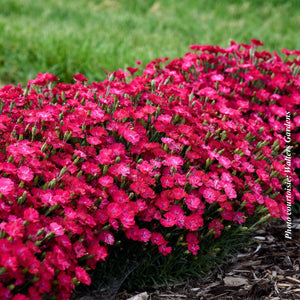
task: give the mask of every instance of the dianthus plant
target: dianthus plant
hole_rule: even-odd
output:
[[[103,82],[87,84],[87,80],[83,74],[74,75],[75,84],[57,83],[57,78],[49,73],[38,74],[36,79],[30,80],[25,90],[18,86],[6,85],[0,92],[0,298],[17,300],[32,299],[40,300],[45,295],[67,300],[78,283],[90,284],[91,280],[87,271],[106,259],[110,245],[114,245],[116,233],[122,231],[128,239],[140,241],[142,246],[152,244],[164,255],[170,254],[173,246],[164,233],[179,228],[184,234],[182,242],[196,256],[204,232],[218,238],[229,224],[241,224],[254,217],[288,219],[287,197],[293,203],[300,195],[295,187],[300,183],[294,170],[300,167],[300,158],[287,156],[287,149],[293,153],[300,140],[300,102],[299,51],[282,50],[286,58],[255,49],[263,43],[253,39],[251,45],[231,43],[229,48],[193,45],[184,57],[167,62],[168,59],[157,59],[149,64],[135,76],[138,69],[128,67],[128,73],[120,70],[111,74]]]

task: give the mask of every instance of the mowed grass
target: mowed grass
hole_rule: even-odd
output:
[[[136,60],[141,60],[144,65],[159,57],[175,58],[184,55],[191,44],[212,44],[227,47],[231,40],[247,43],[253,38],[264,41],[266,50],[280,52],[282,48],[300,49],[299,29],[300,25],[300,1],[278,1],[274,0],[266,1],[251,0],[247,1],[237,0],[203,1],[187,0],[183,1],[173,0],[160,1],[148,0],[50,0],[46,1],[26,0],[0,0],[0,85],[20,83],[24,84],[39,72],[50,72],[66,82],[72,82],[72,75],[79,72],[85,74],[90,82],[103,80],[106,76],[104,70],[112,71],[135,65]]]

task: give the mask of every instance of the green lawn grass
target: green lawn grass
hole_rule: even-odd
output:
[[[291,1],[265,1],[251,0],[203,1],[188,0],[184,1],[170,0],[163,1],[145,0],[48,0],[44,1],[22,0],[0,0],[0,85],[11,83],[25,83],[39,72],[49,72],[56,75],[63,81],[72,82],[72,74],[80,72],[86,75],[90,81],[99,81],[105,78],[104,70],[112,71],[134,65],[136,60],[142,60],[143,65],[158,57],[176,58],[185,54],[190,44],[212,44],[227,47],[231,40],[248,43],[252,37],[264,41],[266,50],[279,52],[283,48],[300,49],[300,41],[298,33],[300,26],[300,4],[299,0]]]

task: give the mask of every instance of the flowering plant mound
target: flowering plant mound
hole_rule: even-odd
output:
[[[288,58],[283,61],[276,53],[260,52],[255,48],[262,43],[254,39],[250,45],[232,43],[228,49],[210,46],[191,45],[191,51],[182,58],[166,63],[167,59],[157,59],[146,66],[141,76],[132,76],[138,69],[128,68],[129,73],[120,70],[109,75],[107,80],[89,85],[82,74],[74,75],[75,84],[55,83],[58,79],[52,74],[38,74],[36,79],[30,80],[25,90],[9,85],[0,89],[0,254],[0,299],[42,299],[44,294],[67,300],[79,282],[89,285],[91,281],[87,271],[106,259],[110,245],[114,245],[116,233],[121,232],[129,239],[155,245],[164,256],[172,252],[172,246],[164,232],[178,228],[184,232],[183,242],[189,251],[196,255],[203,235],[200,229],[219,238],[226,226],[234,223],[243,224],[245,220],[260,216],[265,220],[269,217],[287,219],[287,208],[283,186],[285,182],[286,116],[290,119],[291,141],[300,142],[300,104],[299,51],[283,51]],[[294,158],[290,166],[292,183],[297,186],[300,182],[293,170],[300,165],[300,158]],[[292,204],[300,193],[292,187]]]

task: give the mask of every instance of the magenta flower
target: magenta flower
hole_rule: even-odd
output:
[[[140,139],[140,137],[138,133],[133,130],[128,129],[124,129],[123,133],[125,140],[133,144],[134,145],[138,143]]]
[[[200,200],[198,197],[191,195],[190,195],[185,198],[185,202],[187,205],[189,209],[189,210],[194,211],[196,211],[197,210],[199,206],[201,201]]]
[[[231,164],[231,162],[227,157],[221,156],[218,158],[219,163],[227,169],[230,168]]]
[[[118,203],[110,203],[107,208],[107,215],[111,218],[118,218],[122,213],[122,208],[120,204]]]
[[[220,192],[211,188],[205,188],[203,192],[203,196],[207,202],[211,204],[212,203],[217,200],[220,195]]]
[[[144,228],[142,229],[140,229],[139,234],[139,240],[143,242],[147,242],[149,241],[151,237],[151,233],[148,229]]]
[[[164,215],[162,219],[160,219],[160,223],[165,227],[172,227],[176,224],[177,220],[177,216],[173,213],[172,212],[168,212],[165,214]]]
[[[162,162],[165,165],[171,167],[178,168],[178,167],[183,165],[184,164],[184,160],[179,156],[173,156],[175,155],[171,156],[170,156]]]
[[[39,222],[39,213],[36,209],[29,207],[30,208],[26,208],[24,212],[24,219],[31,222],[35,223]]]
[[[218,219],[214,219],[214,220],[210,222],[208,228],[209,230],[213,229],[215,238],[219,237],[221,234],[222,230],[224,227],[224,226]]]
[[[238,212],[235,216],[233,220],[236,224],[237,223],[241,224],[245,222],[246,220],[246,219],[243,213],[242,212]]]
[[[165,245],[160,245],[162,246],[158,246],[160,247],[158,248],[161,253],[165,256],[171,253],[172,249],[172,247],[168,247]]]
[[[101,231],[99,238],[105,242],[105,243],[109,245],[113,245],[115,241],[114,237],[112,233],[108,231],[103,231],[102,233]]]
[[[194,213],[186,217],[184,224],[185,227],[191,231],[195,231],[199,229],[199,227],[202,227],[204,223],[202,216],[197,213]]]
[[[158,245],[162,245],[166,243],[166,242],[161,233],[157,232],[153,232],[151,236],[151,242],[154,244]]]
[[[110,187],[112,186],[114,181],[113,177],[109,176],[103,176],[99,178],[98,183],[104,187]]]
[[[18,169],[17,174],[20,180],[24,181],[29,182],[34,179],[34,174],[32,170],[28,167],[24,166],[22,166]]]
[[[200,247],[198,244],[194,244],[188,243],[188,249],[191,253],[192,252],[193,255],[197,255],[198,253],[198,249],[199,251]]]
[[[77,75],[73,75],[74,80],[77,82],[83,82],[87,81],[87,78],[82,74],[78,73]]]
[[[75,273],[78,280],[84,284],[89,285],[91,284],[91,279],[88,274],[83,268],[78,266],[78,267],[75,268]]]
[[[58,236],[62,236],[64,234],[64,230],[62,226],[54,222],[50,224],[49,227],[50,231],[54,233],[54,234]]]
[[[22,238],[24,234],[25,229],[23,223],[21,219],[16,220],[12,221],[11,221],[6,224],[4,228],[4,231],[9,235],[14,238]]]
[[[9,196],[14,190],[14,183],[11,179],[7,178],[0,177],[0,194],[4,195],[5,196]]]

